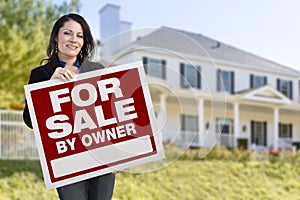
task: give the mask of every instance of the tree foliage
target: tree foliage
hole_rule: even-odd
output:
[[[26,85],[28,81],[31,69],[39,65],[40,61],[44,58],[46,58],[46,50],[48,43],[51,29],[55,20],[57,19],[63,14],[71,12],[79,12],[79,0],[64,1],[59,5],[54,4],[48,0],[2,0],[0,3],[0,83],[0,107],[8,107],[11,103],[24,101],[24,85]]]

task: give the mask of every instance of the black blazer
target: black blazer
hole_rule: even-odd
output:
[[[30,74],[30,76],[28,84],[31,84],[48,80],[51,78],[56,68],[61,66],[57,63],[49,62],[46,64],[33,69]],[[81,64],[79,71],[79,73],[82,73],[90,71],[104,68],[102,64],[93,62],[85,61]],[[30,128],[32,128],[32,124],[28,108],[27,102],[25,99],[25,107],[23,113],[23,118],[26,125]]]

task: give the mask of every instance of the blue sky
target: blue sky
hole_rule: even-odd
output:
[[[100,38],[99,11],[105,4],[109,3],[117,5],[121,7],[120,14],[121,20],[132,22],[132,29],[153,28],[164,26],[188,31],[198,33],[260,56],[290,67],[300,70],[300,0],[199,0],[125,0],[81,0],[81,13],[86,19],[90,25],[95,38]],[[58,0],[51,0],[54,2],[61,2]]]

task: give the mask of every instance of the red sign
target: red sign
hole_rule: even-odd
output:
[[[163,154],[160,134],[155,133],[155,119],[148,87],[142,64],[138,62],[130,64],[79,74],[74,80],[66,82],[51,80],[25,86],[26,96],[33,125],[47,189],[72,183],[120,169],[145,163],[163,158]]]

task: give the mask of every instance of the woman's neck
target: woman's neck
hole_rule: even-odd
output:
[[[69,57],[61,56],[58,54],[59,61],[62,61],[66,63],[66,66],[73,66],[77,59],[77,57]]]

